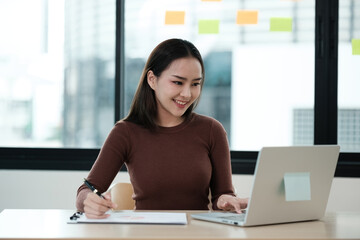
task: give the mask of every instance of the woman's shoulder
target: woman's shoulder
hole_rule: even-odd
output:
[[[194,114],[192,120],[194,122],[193,126],[193,130],[197,129],[195,131],[199,132],[205,136],[210,136],[211,139],[215,139],[215,140],[219,139],[223,139],[223,137],[227,135],[226,131],[222,124],[219,121],[212,117],[199,114]]]
[[[193,120],[200,123],[207,123],[212,125],[213,124],[218,125],[222,125],[218,120],[214,118],[209,116],[203,115],[197,113],[193,113]]]
[[[223,124],[222,126],[221,122],[214,118],[209,116],[203,115],[197,113],[193,113],[193,117],[192,118],[195,123],[217,129],[224,129]]]
[[[122,120],[117,121],[110,131],[108,138],[112,139],[113,138],[118,138],[120,136],[128,135],[129,124]]]
[[[108,139],[110,139],[118,141],[123,140],[121,141],[132,139],[134,135],[136,136],[140,132],[142,127],[134,123],[128,121],[122,120],[117,121],[109,133]]]
[[[122,119],[115,123],[114,129],[119,130],[127,130],[129,129],[134,130],[138,129],[142,129],[145,128],[140,125],[135,123],[133,123],[133,122]]]

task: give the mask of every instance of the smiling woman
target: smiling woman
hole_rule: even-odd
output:
[[[203,61],[200,53],[196,47],[191,43],[185,40],[175,39],[171,39],[163,42],[156,47],[149,56],[141,76],[139,85],[134,97],[129,113],[125,120],[143,125],[147,128],[152,129],[159,125],[162,126],[174,124],[182,122],[182,119],[188,119],[192,112],[199,102],[199,98],[204,81],[205,70]],[[177,113],[181,118],[168,120],[162,118],[167,112],[171,113],[168,100],[171,100],[171,105],[178,106],[181,114]],[[157,121],[167,120],[174,121],[174,123],[167,123],[163,124]]]
[[[96,161],[91,170],[87,179],[101,192],[106,191],[121,167],[126,164],[134,190],[135,208],[141,210],[203,210],[208,209],[209,201],[209,190],[211,191],[213,208],[219,210],[231,210],[240,212],[247,204],[247,200],[235,197],[231,175],[230,152],[226,133],[223,126],[215,119],[194,113],[193,110],[198,101],[204,81],[204,70],[202,58],[196,47],[188,41],[179,39],[169,39],[161,43],[152,51],[144,68],[128,117],[118,122],[113,129],[104,144]],[[78,189],[77,202],[77,208],[91,218],[107,218],[105,212],[110,208],[117,208],[111,200],[110,193],[104,194],[105,199],[100,198],[83,185]]]

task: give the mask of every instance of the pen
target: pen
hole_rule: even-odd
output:
[[[94,193],[98,195],[99,197],[104,198],[100,192],[93,186],[92,185],[91,183],[84,178],[84,182],[87,187]]]

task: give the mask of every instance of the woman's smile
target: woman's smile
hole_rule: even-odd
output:
[[[185,107],[188,102],[189,101],[183,101],[174,99],[175,104],[180,108],[185,108]]]

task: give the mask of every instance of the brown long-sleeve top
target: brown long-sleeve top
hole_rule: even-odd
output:
[[[201,210],[208,209],[209,199],[208,201],[209,189],[211,189],[213,208],[217,209],[216,204],[219,197],[223,194],[229,194],[234,195],[231,176],[230,153],[226,133],[222,125],[215,119],[194,113],[191,119],[173,127],[159,127],[156,131],[151,131],[139,125],[125,121],[121,121],[116,124],[107,138],[87,178],[101,193],[106,191],[124,163],[126,165],[134,191],[135,206],[137,210]],[[78,190],[76,204],[78,210],[83,211],[83,202],[89,192],[85,185],[81,185]]]

